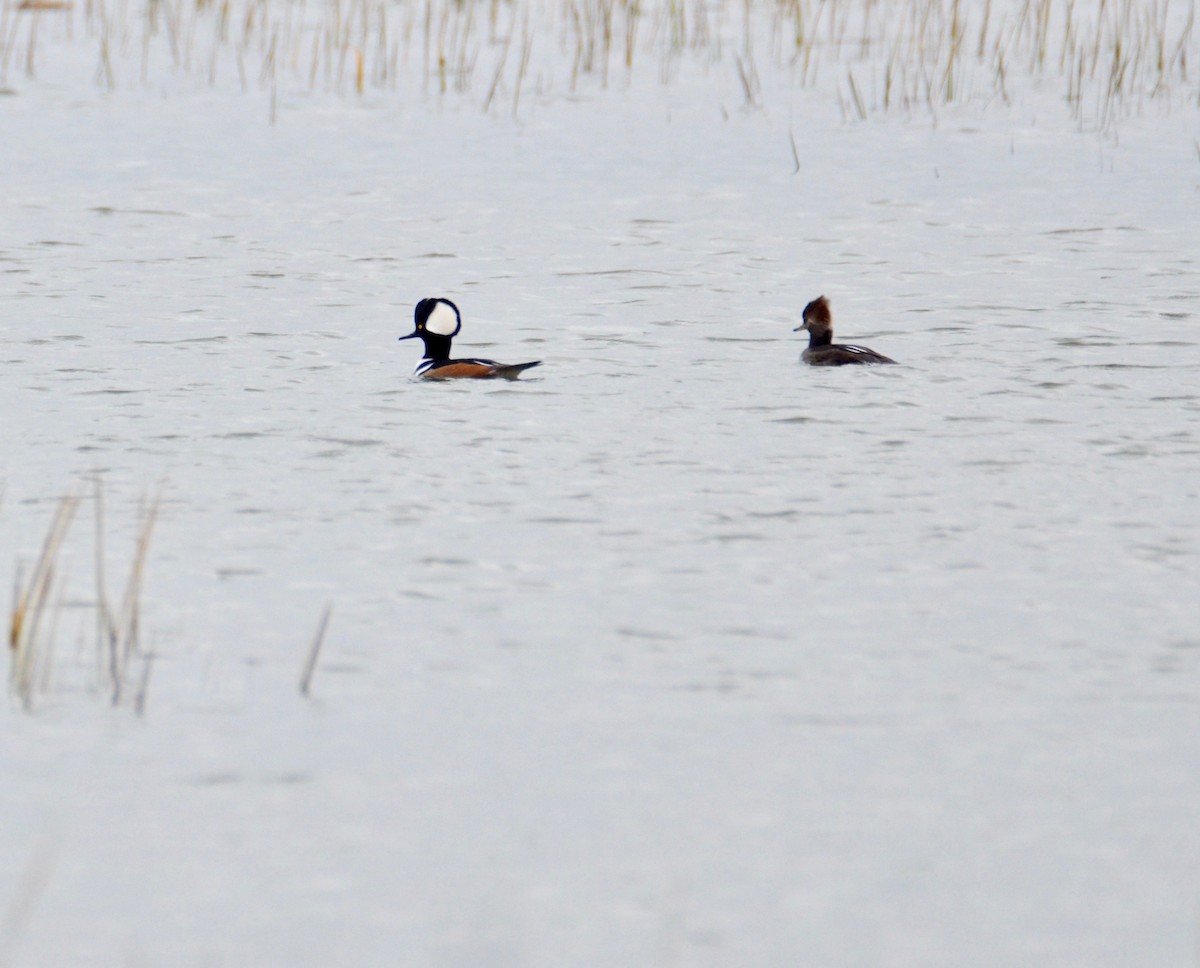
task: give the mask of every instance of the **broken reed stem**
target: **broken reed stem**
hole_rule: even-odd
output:
[[[112,651],[116,633],[112,615],[108,606],[104,545],[104,509],[101,476],[97,474],[93,477],[94,567],[96,583],[97,656],[102,657],[107,649]]]
[[[865,120],[867,116],[867,111],[852,72],[848,70],[847,74],[849,86],[856,111],[860,120]]]
[[[37,561],[27,583],[22,586],[19,578],[10,623],[10,684],[26,709],[31,705],[40,645],[38,633],[52,588],[58,555],[79,503],[78,495],[70,493],[60,499]]]
[[[38,14],[36,11],[32,14],[26,61],[26,76],[31,79],[36,77],[35,64],[35,53],[37,37],[37,31],[39,20]]]
[[[517,117],[522,84],[528,67],[533,44],[533,37],[529,34],[527,18],[522,26],[522,52],[520,58],[513,99],[512,116]]]
[[[142,509],[140,526],[120,611],[112,642],[111,670],[112,674],[112,704],[118,704],[122,694],[126,671],[130,657],[138,652],[140,624],[140,600],[147,554],[161,499],[161,491]]]
[[[324,609],[315,634],[308,651],[304,665],[299,685],[299,690],[302,696],[308,697],[311,692],[311,684],[332,611],[332,605],[330,602]]]
[[[11,47],[11,38],[9,30],[9,21],[12,10],[11,4],[2,4],[0,8],[0,82],[6,81],[7,75],[8,54]],[[13,17],[13,30],[15,34],[16,17]]]
[[[97,72],[97,82],[103,80],[106,91],[112,92],[116,88],[114,72],[110,61],[108,37],[106,36],[101,39],[100,50],[100,59]]]
[[[756,106],[756,102],[754,94],[753,87],[746,65],[741,56],[737,55],[735,58],[738,75],[741,84],[746,108],[752,108]]]
[[[500,84],[511,46],[515,25],[514,21],[504,42],[491,85],[482,107],[484,113],[488,112]]]
[[[146,653],[143,662],[142,673],[133,703],[134,711],[138,717],[144,716],[145,707],[154,658],[154,653]]]

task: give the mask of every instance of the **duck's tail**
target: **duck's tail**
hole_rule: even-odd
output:
[[[524,363],[498,366],[493,376],[511,380],[517,380],[524,371],[541,364],[541,360]]]

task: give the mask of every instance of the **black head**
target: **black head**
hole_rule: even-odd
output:
[[[809,330],[810,334],[810,345],[817,346],[830,343],[832,339],[832,317],[829,302],[824,295],[818,297],[806,305],[802,314],[802,324],[793,331]]]
[[[425,358],[440,359],[448,358],[452,339],[461,330],[461,317],[457,306],[449,300],[441,297],[433,297],[420,300],[414,310],[414,331],[398,339],[403,340],[419,337],[423,340],[426,349]]]
[[[419,300],[414,311],[414,331],[399,338],[403,340],[428,334],[449,338],[455,337],[461,328],[461,317],[457,306],[450,300],[438,296]]]

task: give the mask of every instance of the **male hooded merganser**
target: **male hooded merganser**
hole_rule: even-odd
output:
[[[415,368],[413,375],[427,379],[471,378],[477,379],[500,378],[515,380],[526,369],[539,365],[540,361],[507,365],[484,359],[450,359],[451,341],[461,328],[461,316],[455,304],[446,298],[424,298],[415,306],[415,330],[399,340],[421,337],[425,347],[424,355]]]
[[[897,362],[865,347],[847,344],[833,344],[832,318],[828,300],[822,295],[804,307],[802,317],[803,323],[793,331],[809,330],[811,341],[800,357],[803,362],[817,366],[836,366],[848,364],[893,364]]]

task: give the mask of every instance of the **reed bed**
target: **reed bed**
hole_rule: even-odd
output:
[[[278,96],[330,91],[350,98],[390,92],[473,102],[485,111],[519,111],[528,100],[632,85],[643,76],[669,85],[685,69],[714,79],[718,99],[737,93],[746,107],[758,107],[797,88],[825,91],[855,119],[888,112],[938,111],[950,105],[1010,103],[1035,90],[1058,95],[1072,117],[1105,125],[1150,103],[1200,105],[1200,87],[1192,67],[1198,56],[1193,0],[799,0],[200,0],[23,0],[0,7],[0,84],[15,75],[39,76],[46,39],[90,45],[95,57],[95,83],[104,89],[155,84],[166,74],[269,92],[274,117]]]
[[[109,598],[105,547],[104,498],[100,481],[96,478],[91,489],[94,529],[93,561],[94,597],[82,602],[95,613],[96,627],[94,671],[99,690],[116,706],[126,702],[140,714],[144,709],[153,655],[142,650],[140,639],[141,599],[147,557],[160,502],[158,495],[140,506],[134,542],[123,593],[115,603]],[[59,499],[38,555],[30,569],[18,568],[9,623],[10,689],[27,711],[33,707],[36,696],[50,690],[59,618],[64,610],[64,553],[78,511],[85,498],[80,488]],[[127,686],[133,665],[142,669],[131,697]]]

